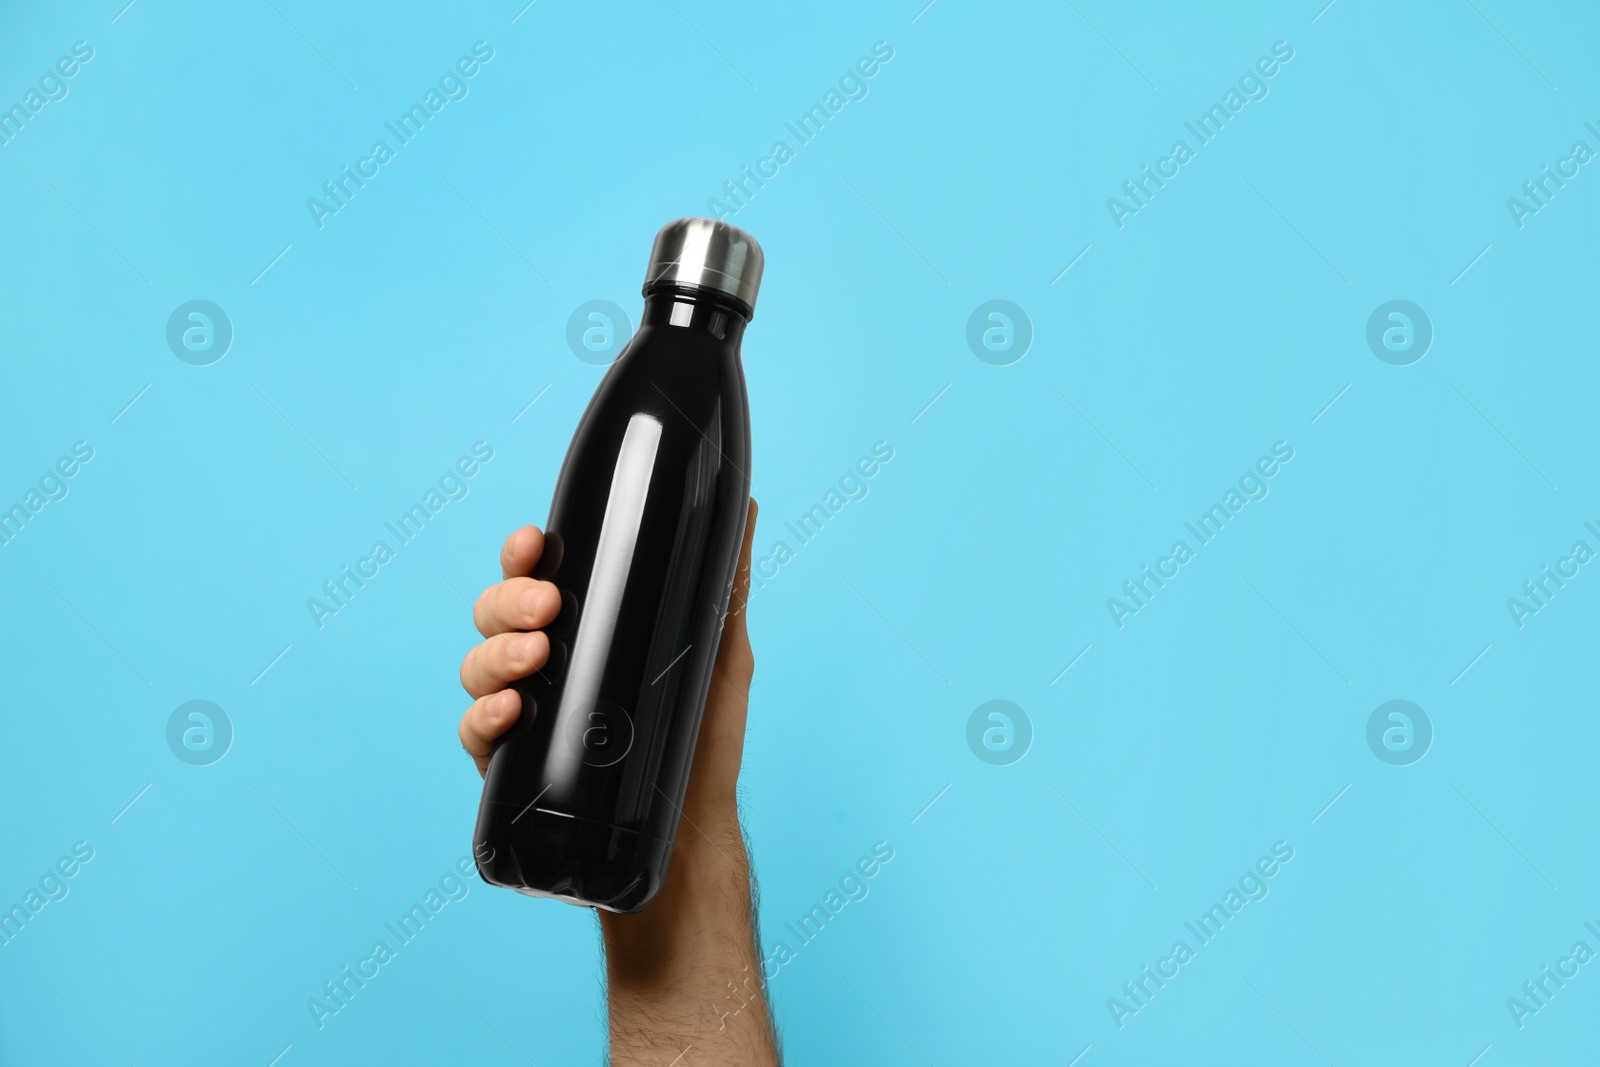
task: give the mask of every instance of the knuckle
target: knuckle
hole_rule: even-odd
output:
[[[522,638],[518,643],[518,653],[521,667],[525,673],[530,673],[541,664],[544,654],[544,635],[539,633],[532,633]]]
[[[505,635],[502,661],[505,667],[504,674],[507,679],[522,677],[531,673],[537,666],[537,635],[517,633]]]
[[[504,643],[504,658],[507,665],[513,669],[517,669],[528,664],[529,658],[527,653],[525,640],[515,637],[510,637]]]
[[[492,636],[505,632],[505,606],[507,599],[506,593],[509,582],[503,582],[496,586],[491,591],[493,595],[487,599],[484,609],[489,628],[486,633]]]

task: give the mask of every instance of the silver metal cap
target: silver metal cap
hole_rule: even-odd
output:
[[[742,229],[716,220],[690,217],[676,220],[663,227],[655,237],[644,284],[645,291],[657,284],[670,284],[703,286],[732,296],[753,310],[764,266],[764,256],[758,243]]]

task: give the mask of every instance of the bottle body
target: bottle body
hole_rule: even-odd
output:
[[[750,309],[723,294],[693,286],[663,285],[648,292],[640,327],[606,375],[577,427],[557,481],[536,577],[556,584],[563,602],[547,632],[552,652],[544,669],[517,684],[523,712],[490,758],[473,850],[486,882],[624,913],[644,907],[660,888],[670,859],[750,502],[750,429],[740,345]]]

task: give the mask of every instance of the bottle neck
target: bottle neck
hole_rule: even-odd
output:
[[[704,334],[721,344],[737,349],[751,312],[739,301],[713,290],[692,287],[672,286],[654,289],[645,295],[641,325],[661,329],[683,329]]]

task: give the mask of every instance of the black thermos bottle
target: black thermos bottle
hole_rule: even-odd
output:
[[[558,617],[546,631],[552,652],[545,668],[515,685],[522,697],[521,716],[491,755],[479,811],[473,851],[486,882],[621,913],[642,909],[661,887],[671,853],[746,523],[750,489],[750,428],[739,342],[753,310],[764,262],[761,247],[743,230],[718,221],[689,217],[669,223],[656,235],[643,288],[644,308],[639,328],[604,377],[578,425],[557,480],[536,577],[556,584],[563,598]]]

